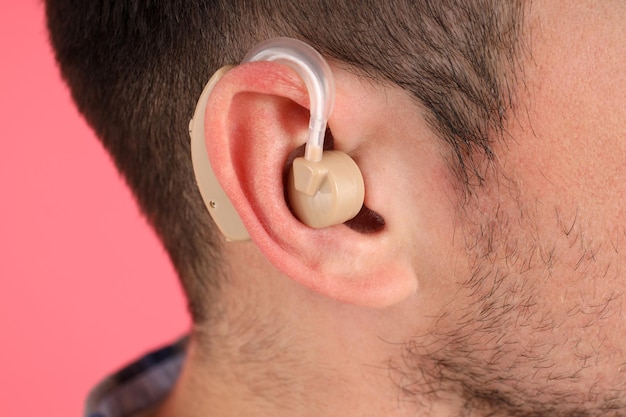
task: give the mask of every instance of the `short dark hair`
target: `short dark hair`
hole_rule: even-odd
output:
[[[462,184],[480,176],[471,155],[491,156],[490,144],[502,134],[511,112],[521,63],[520,44],[524,10],[522,0],[462,0],[416,1],[371,0],[356,2],[348,0],[175,0],[159,2],[147,0],[46,0],[46,12],[51,41],[64,78],[78,107],[104,144],[135,195],[140,206],[162,240],[184,285],[194,322],[206,320],[222,279],[216,231],[197,191],[190,160],[187,125],[204,84],[218,67],[239,62],[247,51],[258,42],[278,35],[300,38],[318,49],[322,54],[344,62],[366,77],[396,84],[409,92],[426,111],[430,123],[455,156],[451,164]]]

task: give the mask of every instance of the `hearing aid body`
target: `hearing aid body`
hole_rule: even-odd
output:
[[[288,38],[274,38],[259,44],[246,55],[242,62],[271,61],[286,65],[296,71],[305,82],[310,102],[310,115],[308,138],[305,148],[305,155],[294,160],[287,181],[287,195],[294,214],[303,223],[315,229],[346,222],[358,214],[364,202],[364,182],[358,166],[347,154],[339,151],[322,151],[327,122],[334,105],[334,81],[330,67],[319,53],[303,42]],[[215,177],[208,158],[204,130],[204,120],[208,98],[218,81],[232,66],[222,68],[215,73],[202,92],[189,125],[192,159],[196,180],[205,204],[215,223],[228,240],[235,241],[248,240],[249,236],[235,209]]]

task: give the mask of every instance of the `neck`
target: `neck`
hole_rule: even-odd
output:
[[[268,278],[262,275],[248,276],[245,280],[232,279],[223,290],[219,318],[206,325],[197,327],[193,333],[185,366],[175,389],[157,413],[159,417],[233,416],[312,417],[341,415],[354,417],[363,416],[436,416],[449,414],[430,406],[421,414],[416,409],[415,397],[406,401],[391,363],[402,357],[404,342],[410,337],[401,317],[406,317],[407,306],[383,311],[366,309],[333,301],[302,288],[285,277],[271,276],[271,282],[279,284],[268,290],[258,282],[267,284]]]

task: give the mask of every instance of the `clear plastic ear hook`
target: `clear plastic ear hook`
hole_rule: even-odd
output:
[[[335,95],[334,79],[330,67],[323,57],[312,47],[301,41],[290,38],[275,38],[260,43],[245,56],[242,62],[267,61],[277,62],[288,66],[297,72],[304,81],[309,94],[310,106],[309,137],[305,149],[305,160],[313,162],[318,162],[322,160],[324,138],[328,119],[333,110]]]

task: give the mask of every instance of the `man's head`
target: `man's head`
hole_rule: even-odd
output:
[[[291,36],[305,40],[327,57],[376,82],[391,82],[407,90],[425,109],[426,117],[450,151],[449,166],[461,180],[481,178],[470,155],[490,155],[490,140],[502,134],[507,116],[511,110],[516,81],[513,75],[520,71],[521,61],[523,8],[520,2],[445,1],[428,4],[369,2],[355,7],[354,2],[261,2],[257,3],[178,1],[160,5],[150,2],[97,2],[49,1],[47,11],[52,40],[64,76],[80,109],[98,134],[137,197],[139,204],[161,237],[185,285],[194,317],[199,321],[206,317],[210,296],[219,285],[219,249],[212,225],[198,195],[190,164],[189,139],[185,130],[197,97],[212,73],[221,66],[239,62],[250,48],[261,41],[274,36]]]
[[[223,334],[239,334],[273,314],[287,320],[286,311],[331,305],[362,332],[364,346],[370,334],[398,347],[405,355],[388,358],[393,380],[408,395],[426,401],[445,400],[470,412],[500,415],[619,415],[626,406],[620,395],[626,387],[621,366],[626,362],[621,315],[624,257],[620,243],[623,239],[624,127],[623,20],[624,8],[607,1],[601,5],[480,1],[400,2],[226,2],[176,1],[161,5],[152,2],[92,3],[48,0],[48,21],[61,69],[80,108],[106,145],[168,250],[186,288],[195,322],[201,327],[206,320]],[[238,66],[223,77],[210,100],[206,127],[212,139],[208,153],[217,175],[250,232],[254,246],[224,243],[215,231],[197,191],[190,164],[187,124],[203,85],[219,66],[236,63],[258,42],[278,35],[306,40],[330,61],[336,76],[337,106],[329,122],[328,144],[353,156],[364,173],[367,209],[352,223],[319,230],[308,229],[292,217],[283,195],[284,170],[305,140],[308,119],[306,90],[294,73],[277,64],[258,63]],[[228,333],[217,318],[236,310],[241,313]],[[256,335],[257,351],[276,341]],[[318,330],[314,317],[305,314],[297,319]],[[354,319],[360,313],[374,319],[368,323]]]

